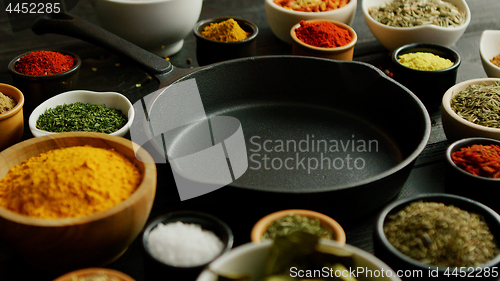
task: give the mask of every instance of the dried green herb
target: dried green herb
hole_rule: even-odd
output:
[[[323,226],[318,218],[311,218],[306,216],[290,214],[272,222],[265,232],[264,232],[261,239],[273,239],[278,236],[284,236],[294,231],[302,231],[313,234],[321,238],[332,239],[332,230]]]
[[[465,22],[466,18],[465,13],[459,10],[454,4],[438,0],[395,0],[378,7],[369,8],[369,15],[375,20],[385,25],[396,27],[411,27],[431,24],[444,27],[453,27],[461,25]]]
[[[464,119],[479,125],[495,128],[500,128],[500,84],[496,83],[489,85],[484,84],[470,85],[464,90],[454,95],[451,100],[451,107],[454,112]]]
[[[108,133],[112,133],[123,127],[127,123],[128,119],[120,110],[113,108],[108,108],[103,105],[97,105],[86,103],[77,102],[75,103],[59,105],[54,108],[47,109],[44,113],[39,116],[36,123],[36,128],[42,130],[53,132],[86,131]]]
[[[389,216],[384,226],[384,233],[391,244],[401,252],[411,258],[430,265],[448,267],[475,267],[490,260],[500,251],[486,222],[479,215],[462,210],[454,206],[435,202],[419,202],[414,202],[395,214]]]

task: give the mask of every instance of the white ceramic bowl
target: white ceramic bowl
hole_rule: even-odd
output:
[[[500,54],[500,30],[484,30],[481,37],[480,42],[480,54],[482,62],[483,67],[488,77],[493,77],[500,78],[500,68],[489,61]]]
[[[368,10],[372,7],[377,7],[389,2],[386,0],[362,0],[362,9],[365,20],[369,28],[377,40],[385,47],[391,51],[403,45],[411,43],[432,43],[447,46],[451,46],[456,43],[465,31],[471,20],[471,13],[465,0],[444,0],[447,2],[453,3],[460,11],[464,11],[466,14],[466,19],[465,23],[457,27],[446,28],[434,25],[425,25],[413,27],[399,28],[401,27],[393,27],[382,24],[373,19],[369,14]]]
[[[217,281],[214,272],[225,274],[252,274],[250,281],[261,280],[262,271],[265,266],[266,258],[272,242],[268,240],[261,243],[248,243],[235,248],[217,259],[208,266],[200,275],[196,281]],[[351,269],[362,268],[366,271],[371,270],[380,273],[384,271],[384,277],[362,278],[357,279],[359,280],[395,281],[400,279],[392,269],[373,255],[365,251],[350,245],[342,245],[330,240],[321,240],[321,244],[327,247],[345,250],[354,254],[354,265]],[[391,274],[391,278],[386,276]]]
[[[347,5],[338,9],[329,11],[319,12],[309,12],[295,11],[281,7],[273,2],[273,0],[265,0],[265,8],[267,20],[272,31],[278,38],[287,43],[292,44],[293,41],[290,35],[291,28],[302,20],[309,20],[318,19],[339,21],[348,25],[351,25],[354,20],[357,4],[357,0],[350,0]]]
[[[67,104],[78,102],[100,105],[104,105],[109,108],[115,108],[121,110],[128,117],[128,121],[121,129],[109,134],[124,137],[129,130],[135,116],[135,111],[132,104],[124,95],[114,92],[96,92],[84,90],[74,90],[72,91],[64,92],[49,99],[42,103],[34,109],[29,118],[29,127],[34,137],[38,137],[46,135],[55,134],[55,133],[37,129],[36,126],[36,122],[39,116],[44,113],[47,109],[54,108],[58,105]]]
[[[500,128],[493,128],[479,125],[466,120],[461,117],[452,110],[450,102],[453,96],[459,92],[466,89],[470,85],[474,85],[486,83],[487,84],[500,83],[500,78],[480,78],[465,81],[457,84],[450,88],[443,96],[441,108],[441,115],[443,128],[447,138],[450,143],[460,139],[472,137],[480,137],[500,140]]]
[[[91,0],[94,7],[99,24],[104,28],[121,37],[147,50],[160,56],[169,56],[178,52],[182,47],[184,42],[184,38],[189,35],[200,16],[203,0]]]

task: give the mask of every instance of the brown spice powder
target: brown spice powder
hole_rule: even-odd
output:
[[[0,92],[0,114],[2,114],[14,108],[17,104],[17,102],[12,98]]]
[[[489,61],[491,62],[495,65],[499,67],[500,67],[500,54],[496,56],[492,59]]]

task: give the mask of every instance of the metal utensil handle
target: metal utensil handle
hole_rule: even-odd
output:
[[[102,28],[87,21],[66,13],[59,13],[57,14],[49,14],[38,18],[33,24],[32,29],[34,33],[39,34],[52,33],[65,35],[81,39],[103,47],[127,57],[138,63],[141,68],[152,76],[169,73],[173,68],[170,62],[137,46],[110,32]]]

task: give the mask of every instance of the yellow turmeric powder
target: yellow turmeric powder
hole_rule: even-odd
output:
[[[202,32],[202,36],[209,39],[219,41],[225,41],[227,42],[245,40],[248,36],[247,32],[244,31],[235,20],[231,18],[225,21],[218,23],[211,23],[210,26],[206,26]]]
[[[141,173],[135,165],[123,155],[113,150],[88,146],[78,146],[52,150],[30,158],[19,165],[13,167],[0,182],[0,206],[14,212],[32,217],[52,219],[87,216],[110,208],[129,198],[139,185],[142,179]]]

